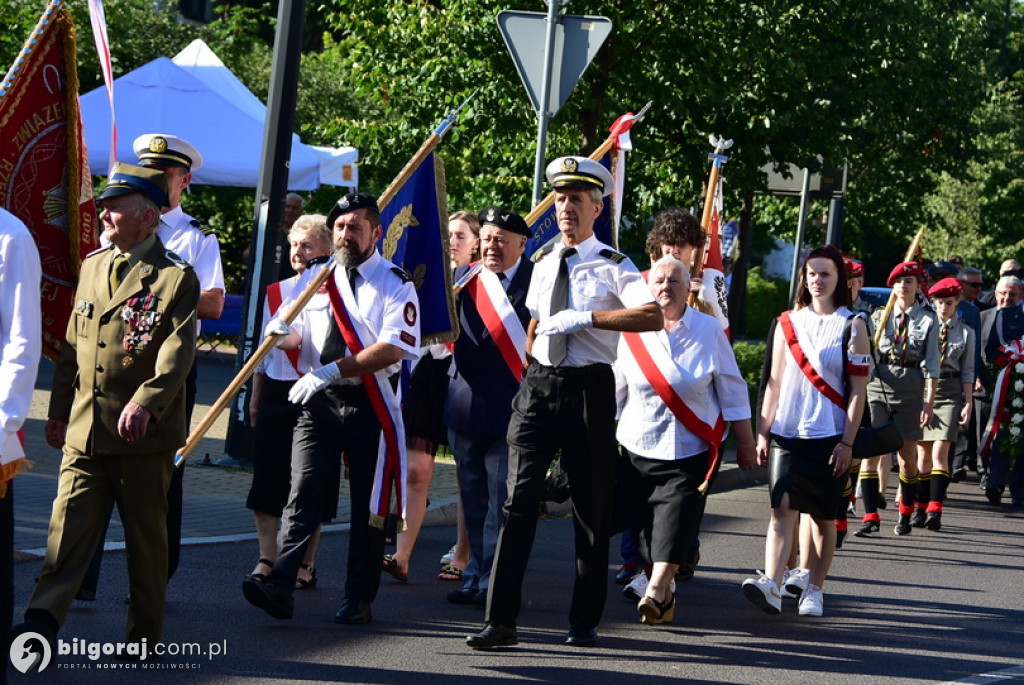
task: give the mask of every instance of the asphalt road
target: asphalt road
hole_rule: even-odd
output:
[[[694,581],[679,586],[675,624],[655,628],[639,625],[634,606],[622,600],[612,583],[597,646],[587,650],[562,645],[571,588],[572,530],[569,519],[541,520],[525,586],[526,602],[519,620],[520,646],[500,652],[472,652],[462,639],[482,626],[482,610],[448,604],[443,595],[455,585],[436,580],[437,559],[455,539],[453,526],[426,527],[421,536],[408,585],[385,577],[370,626],[336,626],[331,619],[341,603],[346,533],[327,534],[319,556],[320,588],[296,594],[296,618],[290,621],[276,621],[243,601],[239,584],[257,556],[252,541],[185,547],[181,567],[171,585],[163,640],[173,649],[184,642],[218,646],[219,655],[166,656],[153,668],[120,669],[112,657],[60,656],[41,674],[23,675],[8,668],[12,683],[129,683],[148,682],[249,683],[471,683],[495,680],[563,684],[705,682],[738,683],[841,683],[1000,682],[1024,680],[1024,510],[987,506],[975,484],[953,484],[941,534],[917,529],[907,538],[894,538],[888,519],[881,540],[851,539],[837,557],[826,589],[824,618],[798,617],[794,600],[787,600],[782,616],[766,616],[743,599],[738,584],[762,563],[768,508],[764,485],[713,494],[703,534],[703,558]],[[126,579],[123,552],[105,556],[104,586],[96,603],[75,603],[60,637],[66,641],[115,642],[124,636]],[[27,602],[39,561],[21,561],[15,568],[16,602]],[[614,558],[609,565],[610,581],[617,564]]]

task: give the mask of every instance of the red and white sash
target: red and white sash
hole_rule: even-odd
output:
[[[704,483],[701,487],[701,492],[706,492],[707,487],[717,468],[721,457],[720,447],[725,434],[725,422],[720,412],[714,426],[705,422],[688,407],[676,389],[685,385],[681,374],[667,347],[658,337],[666,334],[660,331],[651,331],[642,333],[623,332],[622,336],[638,367],[652,387],[676,418],[691,433],[709,444],[709,464]]]
[[[271,319],[276,315],[285,299],[282,290],[282,285],[288,285],[294,287],[292,283],[293,279],[287,279],[284,281],[271,283],[267,288],[267,303]],[[296,348],[284,351],[292,366],[300,377],[304,374],[299,369],[299,358],[300,350],[297,346]]]
[[[844,395],[829,384],[821,375],[800,345],[790,317],[791,312],[786,311],[779,316],[779,321],[785,338],[791,352],[799,368],[809,380],[813,386],[845,412],[847,408],[847,403]]]
[[[385,369],[361,377],[375,415],[382,428],[370,505],[370,523],[381,529],[391,508],[391,494],[394,489],[397,508],[405,520],[405,499],[404,494],[407,475],[407,469],[404,426],[397,392],[392,389]],[[354,356],[366,347],[365,341],[373,342],[377,337],[371,332],[358,309],[348,279],[336,279],[333,273],[327,280],[326,285],[331,304],[331,311],[349,350]]]
[[[485,326],[497,346],[506,365],[517,381],[521,383],[526,363],[525,353],[526,341],[526,333],[497,275],[486,269],[478,270],[476,277],[471,278],[464,284],[463,289],[472,300]]]
[[[992,400],[992,409],[989,420],[984,432],[984,439],[979,451],[980,456],[987,456],[991,450],[998,432],[1003,422],[1010,413],[1005,407],[1008,389],[1012,381],[1012,370],[1015,365],[1024,360],[1024,340],[1013,340],[1000,348],[1000,354],[995,361],[996,365],[1002,367],[997,377]]]

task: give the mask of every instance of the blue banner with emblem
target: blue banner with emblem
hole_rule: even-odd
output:
[[[532,235],[527,241],[524,254],[529,257],[559,235],[555,208],[553,204],[531,224],[530,228]],[[600,242],[617,248],[617,240],[613,226],[614,221],[613,206],[613,199],[610,195],[604,198],[604,206],[601,214],[595,222],[594,231],[597,238]],[[599,162],[611,171],[612,168],[612,153],[608,152]]]
[[[381,221],[384,228],[378,247],[383,256],[405,270],[414,281],[420,304],[421,345],[452,342],[456,337],[454,301],[449,260],[446,191],[443,162],[432,152],[423,162],[382,211]]]

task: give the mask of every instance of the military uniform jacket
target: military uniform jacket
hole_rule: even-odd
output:
[[[68,325],[66,340],[55,375],[48,416],[68,423],[67,446],[93,456],[170,453],[183,445],[186,439],[184,381],[195,359],[195,319],[200,289],[194,269],[170,251],[154,236],[153,242],[131,268],[113,296],[109,296],[108,277],[115,250],[109,248],[93,253],[82,264],[75,306]],[[152,413],[145,436],[130,444],[118,435],[117,423],[123,408],[132,400]]]
[[[449,385],[443,420],[445,425],[456,430],[478,433],[498,438],[505,438],[512,410],[511,402],[520,385],[509,371],[506,363],[468,294],[464,291],[459,294],[457,306],[460,318],[461,333],[454,346],[455,374]],[[523,256],[506,292],[510,302],[525,330],[531,318],[526,305],[526,298],[535,264]],[[466,266],[457,268],[453,280],[459,280],[470,267]]]

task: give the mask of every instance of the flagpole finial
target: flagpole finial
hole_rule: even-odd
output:
[[[733,139],[726,139],[723,137],[710,134],[708,138],[710,144],[718,151],[722,151],[730,149],[733,145]]]
[[[460,113],[476,95],[479,91],[479,86],[454,110],[443,119],[433,133],[439,137],[443,137],[455,122]]]

